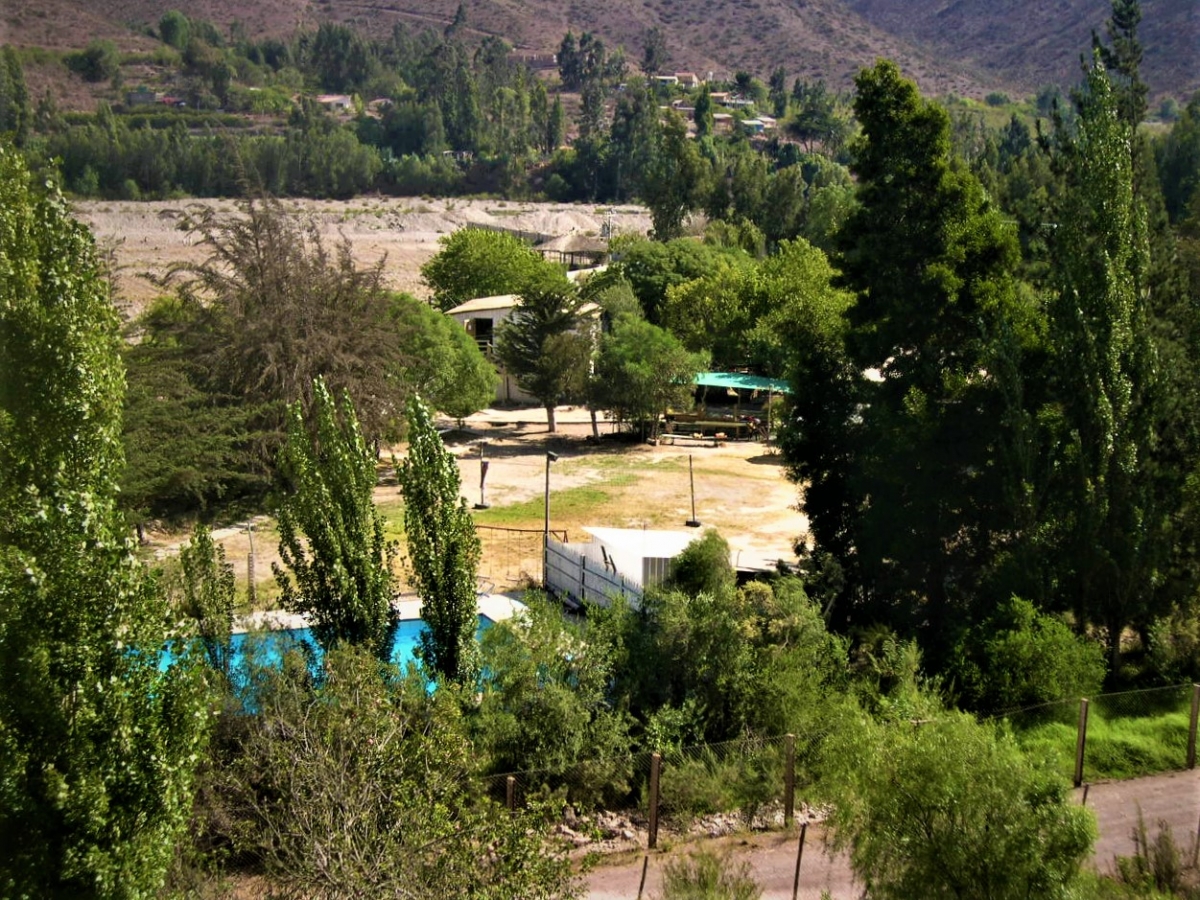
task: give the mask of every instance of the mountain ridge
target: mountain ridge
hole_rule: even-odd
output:
[[[676,0],[609,0],[603,4],[572,0],[467,0],[467,34],[500,36],[519,49],[553,53],[567,30],[593,32],[611,48],[623,45],[632,67],[640,60],[645,33],[655,26],[665,34],[672,70],[728,75],[743,69],[764,78],[780,65],[791,79],[823,79],[840,90],[850,87],[854,74],[880,57],[894,58],[926,94],[981,96],[995,89],[1028,95],[1046,83],[1075,84],[1079,58],[1089,50],[1091,31],[1102,32],[1109,10],[1107,0],[879,0],[719,0],[703,7]],[[453,19],[458,0],[196,0],[185,9],[190,17],[207,19],[226,31],[236,20],[250,36],[285,37],[328,20],[356,26],[376,38],[387,37],[395,23],[440,30]],[[29,0],[0,20],[0,42],[61,49],[82,47],[96,37],[112,38],[124,49],[146,50],[154,40],[132,29],[156,23],[163,13],[179,5],[168,0],[109,0],[101,14],[89,0]],[[1146,52],[1143,73],[1154,97],[1169,94],[1183,99],[1200,88],[1200,17],[1195,0],[1144,0],[1142,37]]]

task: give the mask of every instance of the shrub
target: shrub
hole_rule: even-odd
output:
[[[729,859],[707,851],[698,851],[681,858],[670,860],[665,864],[662,900],[758,900],[762,895],[762,890],[751,877],[749,863],[745,861],[735,864]]]
[[[1035,705],[1065,698],[1088,696],[1098,692],[1105,674],[1104,650],[1098,643],[1075,635],[1061,620],[1041,612],[1029,601],[1015,596],[999,608],[989,620],[970,631],[960,647],[960,658],[956,671],[965,700],[976,709],[993,710]]]

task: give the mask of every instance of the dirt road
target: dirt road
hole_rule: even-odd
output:
[[[1189,771],[1089,786],[1086,804],[1097,815],[1099,835],[1093,862],[1103,871],[1112,871],[1114,857],[1134,854],[1133,831],[1141,811],[1152,838],[1157,833],[1160,821],[1169,824],[1178,846],[1189,855],[1200,816],[1200,771]],[[702,846],[731,853],[734,859],[747,861],[758,884],[763,888],[763,900],[791,899],[798,844],[794,834],[762,833],[677,846],[666,853],[652,854],[648,868],[644,897],[655,897],[660,889],[664,862],[692,847]],[[831,854],[825,846],[825,833],[818,827],[809,827],[802,863],[799,896],[808,900],[819,900],[825,890],[835,900],[851,900],[858,897],[861,890],[854,880],[846,856]],[[643,859],[641,855],[594,869],[586,877],[589,900],[633,900],[638,894]],[[1083,802],[1084,791],[1075,791],[1076,800]]]

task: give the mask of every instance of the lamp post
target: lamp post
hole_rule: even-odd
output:
[[[550,464],[558,459],[558,455],[552,451],[547,451],[546,456],[544,499],[544,530],[543,553],[543,587],[548,590],[548,557],[550,517],[549,507],[550,487]]]
[[[485,457],[487,442],[485,441],[478,444],[480,464],[480,501],[474,505],[474,509],[479,510],[485,510],[491,507],[486,501],[485,486],[486,477],[488,473],[489,466],[489,462]]]

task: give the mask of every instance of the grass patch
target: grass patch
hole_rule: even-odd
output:
[[[1087,780],[1106,779],[1125,779],[1182,769],[1186,763],[1189,711],[1184,709],[1147,716],[1104,716],[1093,709],[1089,715],[1083,774]],[[1061,722],[1045,722],[1016,732],[1019,743],[1031,754],[1051,758],[1056,769],[1073,778],[1077,730],[1077,725]]]
[[[587,515],[594,515],[596,508],[610,501],[611,496],[604,488],[589,485],[552,492],[551,509],[556,523],[568,518],[577,518]],[[476,521],[481,524],[517,527],[540,525],[544,520],[544,501],[541,496],[520,502],[476,512]],[[605,487],[612,486],[612,481],[606,482]],[[630,483],[634,480],[630,475]]]

